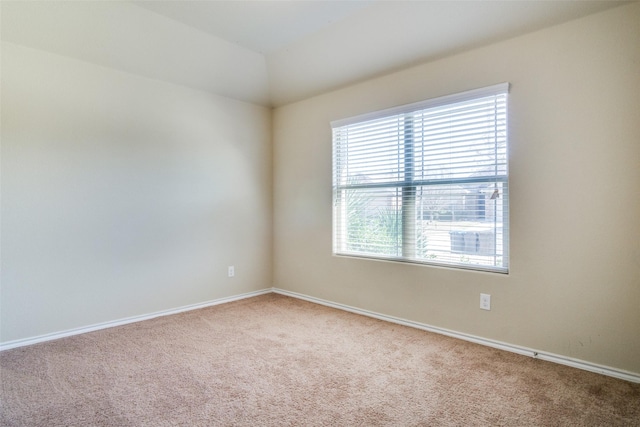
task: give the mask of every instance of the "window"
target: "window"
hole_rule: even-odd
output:
[[[508,272],[508,229],[507,98],[509,83],[492,86],[333,122],[333,254],[460,267],[501,272]]]

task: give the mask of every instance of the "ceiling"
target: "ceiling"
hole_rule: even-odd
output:
[[[136,74],[267,106],[279,106],[406,67],[551,26],[627,3],[613,0],[597,1],[486,1],[378,1],[372,0],[350,1],[191,1],[4,1],[0,2],[2,18],[1,40],[55,53]]]
[[[133,1],[136,5],[183,23],[251,50],[264,54],[271,54],[291,44],[300,39],[323,29],[335,22],[373,4],[372,0],[345,1],[183,1]]]

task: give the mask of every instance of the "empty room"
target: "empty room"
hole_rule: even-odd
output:
[[[640,1],[58,1],[1,1],[0,186],[0,425],[7,426],[640,426]]]

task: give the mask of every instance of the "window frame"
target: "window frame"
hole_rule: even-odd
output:
[[[333,149],[333,166],[332,250],[333,256],[341,256],[421,264],[460,269],[464,269],[509,274],[509,184],[508,151],[509,147],[508,126],[508,97],[510,86],[509,82],[495,85],[445,96],[334,121],[331,121]],[[397,158],[403,161],[402,180],[377,183],[353,183],[339,184],[336,171],[337,159],[340,155],[337,142],[336,131],[344,127],[402,115],[406,117],[431,109],[493,96],[504,95],[505,169],[503,174],[497,174],[497,165],[495,175],[479,177],[463,177],[443,179],[415,179],[414,174],[415,161],[413,128],[404,130],[402,141],[403,153]],[[417,188],[441,185],[492,183],[500,183],[501,195],[505,201],[500,203],[501,209],[501,250],[502,266],[497,266],[495,260],[493,266],[464,263],[433,261],[416,258],[416,212]],[[345,213],[339,214],[337,193],[343,191],[380,188],[389,188],[401,193],[401,231],[396,231],[396,236],[402,238],[400,255],[386,255],[346,250],[337,246],[348,244],[348,239],[344,238],[338,243],[338,233],[345,233],[346,227],[339,227],[337,223],[347,221]],[[494,223],[494,258],[497,258],[498,236],[497,227]],[[413,126],[412,120],[404,120],[405,126]],[[498,141],[493,143],[497,152]],[[495,165],[499,164],[496,155]],[[453,248],[448,253],[453,254]],[[340,209],[347,208],[341,205]]]

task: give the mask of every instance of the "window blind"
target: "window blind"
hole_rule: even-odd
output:
[[[484,88],[333,122],[333,254],[388,259],[504,272],[508,271],[508,205],[507,105],[508,83]]]

